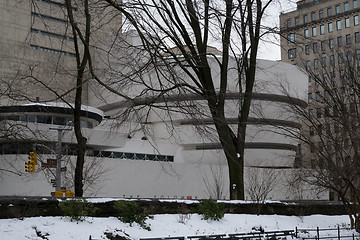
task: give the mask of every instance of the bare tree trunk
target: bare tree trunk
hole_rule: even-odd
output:
[[[88,6],[88,1],[86,0],[83,2],[86,21],[85,30],[85,36],[82,36],[80,29],[78,28],[74,19],[72,5],[70,0],[65,0],[69,21],[70,21],[74,38],[74,46],[76,54],[77,69],[76,90],[74,113],[74,129],[76,138],[78,143],[77,146],[78,148],[74,182],[75,190],[75,197],[83,197],[83,172],[85,157],[86,143],[87,139],[82,135],[81,128],[81,115],[82,95],[84,76],[85,69],[89,59],[90,55],[89,51],[90,31],[90,16]],[[84,47],[84,52],[81,59],[80,51],[78,43],[78,38],[79,36]]]

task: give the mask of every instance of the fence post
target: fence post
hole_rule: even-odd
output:
[[[92,240],[91,235],[89,236],[89,240]]]
[[[338,225],[338,240],[340,240],[341,239],[340,234],[340,227]]]
[[[319,234],[319,227],[317,227],[317,240],[319,240],[320,239]]]
[[[295,233],[295,237],[297,238],[298,237],[297,232],[298,232],[298,228],[296,226]]]

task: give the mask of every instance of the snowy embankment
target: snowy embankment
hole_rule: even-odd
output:
[[[225,214],[225,217],[219,221],[210,221],[202,220],[202,216],[195,214],[188,215],[174,214],[155,215],[146,221],[151,227],[151,231],[144,230],[136,224],[131,225],[120,222],[116,217],[102,218],[93,218],[89,217],[83,222],[71,222],[68,217],[43,217],[25,218],[24,220],[14,219],[0,219],[0,239],[23,240],[38,240],[42,239],[57,240],[67,240],[71,239],[82,240],[88,240],[90,235],[95,239],[107,239],[105,232],[115,233],[133,239],[157,237],[182,236],[221,234],[228,234],[246,232],[250,232],[254,229],[259,229],[260,227],[266,231],[279,230],[295,230],[296,227],[301,228],[325,228],[348,227],[349,220],[348,216],[334,216],[316,215],[300,217],[293,216],[265,215]],[[354,233],[350,231],[346,235]],[[335,231],[331,234],[337,234]]]

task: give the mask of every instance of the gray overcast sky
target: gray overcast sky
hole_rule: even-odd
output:
[[[296,8],[296,0],[276,0],[277,2],[271,6],[268,10],[268,16],[263,20],[263,24],[268,26],[271,27],[275,26],[279,27],[279,16],[280,12],[285,11],[291,10]],[[278,36],[276,36],[276,40],[274,36],[269,39],[269,41],[274,42],[273,44],[267,42],[263,42],[260,46],[258,57],[259,58],[261,59],[280,60],[280,53],[279,40]]]

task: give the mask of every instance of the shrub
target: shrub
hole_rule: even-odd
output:
[[[85,200],[70,200],[68,201],[64,201],[60,203],[59,202],[59,206],[63,212],[64,216],[69,216],[71,220],[72,221],[76,221],[76,222],[80,221],[84,221],[86,215],[87,216],[92,216],[96,214],[97,208],[94,207],[92,203],[88,202]]]
[[[205,199],[200,202],[198,206],[198,212],[203,215],[203,219],[207,220],[209,219],[218,221],[224,217],[224,207],[222,203],[217,203],[217,201],[212,199]]]
[[[147,215],[139,206],[136,202],[131,201],[127,201],[121,200],[123,201],[118,201],[114,204],[114,208],[118,213],[119,214],[118,219],[125,223],[129,223],[131,227],[133,222],[137,223],[143,228],[149,231],[151,230],[149,226],[145,223],[145,221],[148,217],[148,213]]]

